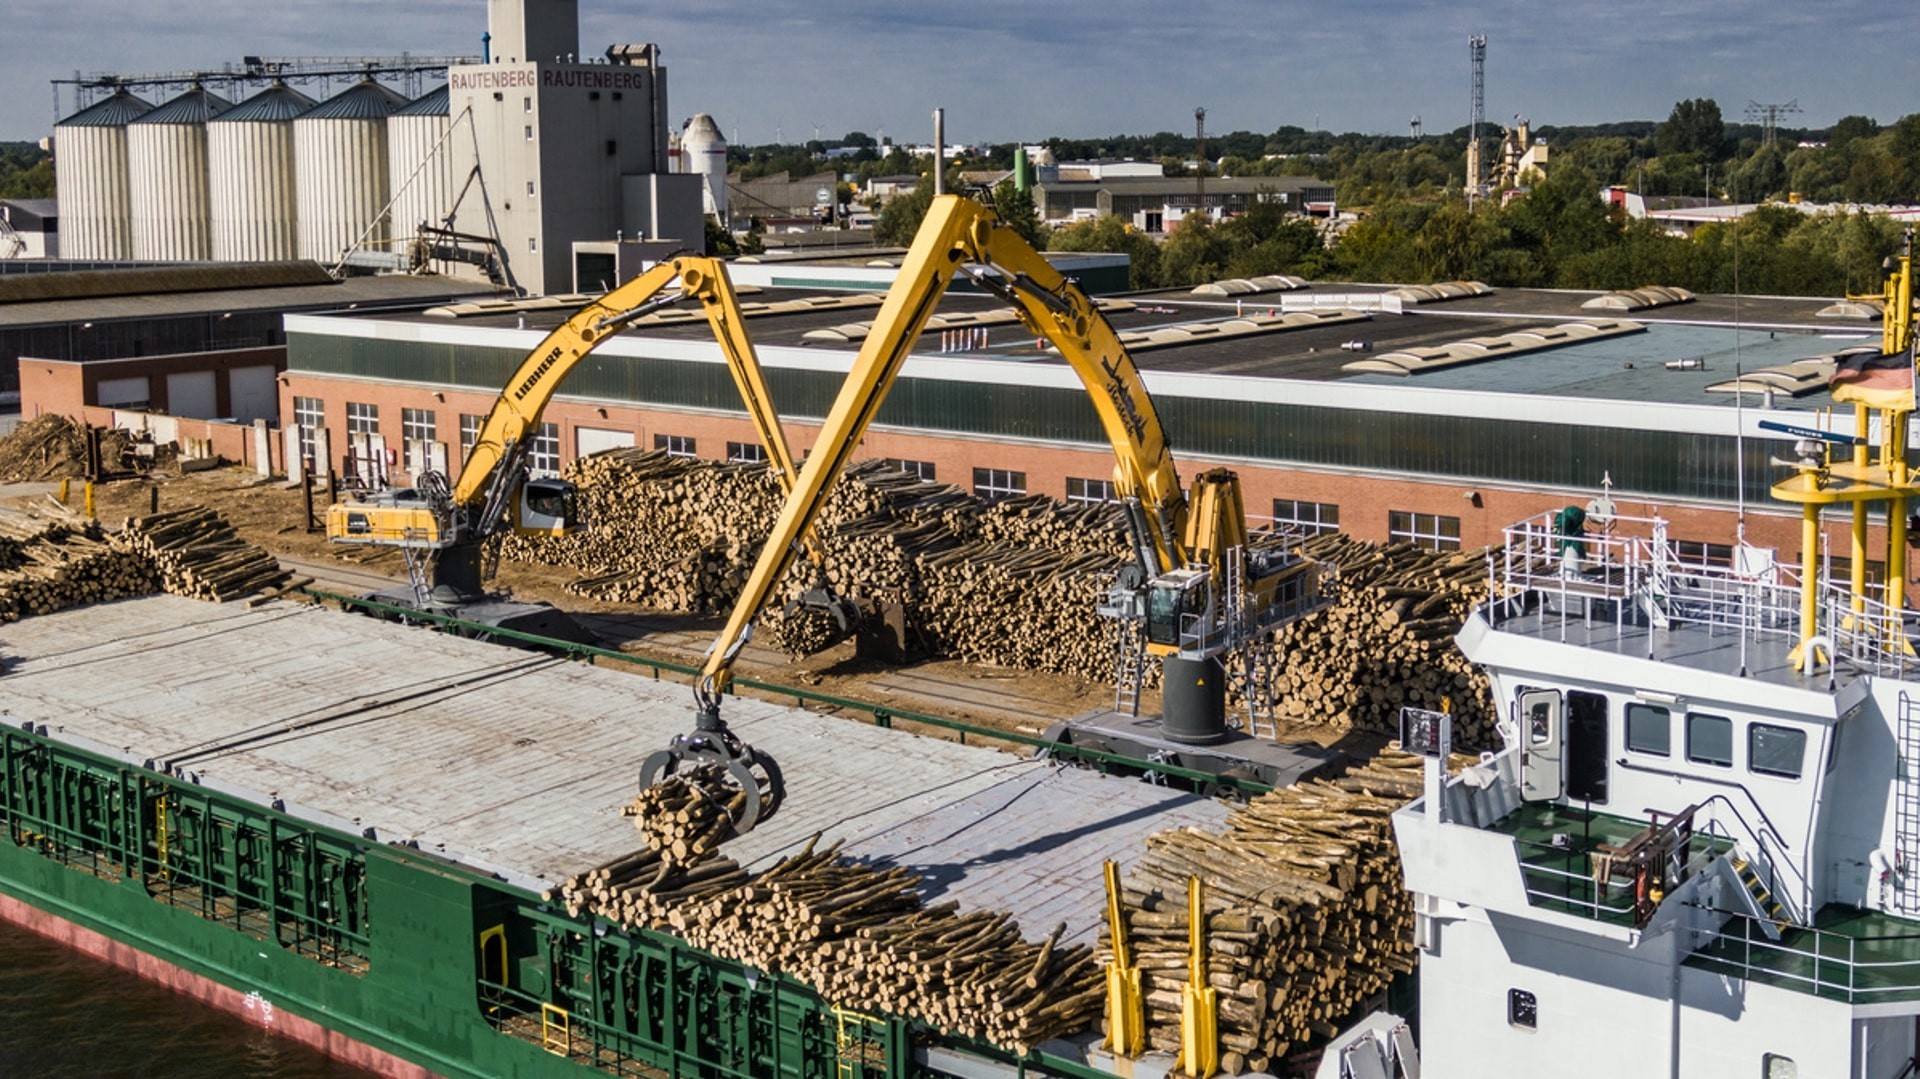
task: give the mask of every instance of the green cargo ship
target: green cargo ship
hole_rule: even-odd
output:
[[[660,934],[570,915],[541,896],[550,884],[638,845],[618,807],[632,795],[637,757],[686,723],[684,686],[306,606],[280,603],[245,612],[163,596],[66,611],[9,626],[3,802],[10,843],[0,843],[0,915],[380,1074],[465,1076],[622,1074],[800,1079],[926,1075],[1095,1074],[1077,1044],[1054,1042],[1026,1055],[946,1037],[894,1016],[842,1013],[806,986],[720,959]],[[769,864],[819,830],[847,840],[847,851],[915,868],[964,906],[1008,910],[1029,927],[1068,921],[1068,939],[1091,940],[1099,920],[1101,859],[1137,857],[1147,832],[1178,824],[1217,825],[1222,806],[1166,789],[742,698],[730,715],[742,735],[779,756],[788,773],[789,803],[778,817],[728,847],[749,868]]]

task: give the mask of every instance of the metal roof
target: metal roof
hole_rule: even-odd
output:
[[[119,90],[109,97],[57,123],[55,127],[110,127],[123,126],[153,110],[153,105],[125,90]]]
[[[302,120],[384,119],[409,103],[406,98],[371,79],[364,79],[355,85],[314,107],[298,118]]]
[[[203,124],[231,109],[233,104],[201,87],[188,91],[133,120],[131,124]]]
[[[393,112],[393,116],[448,116],[450,111],[450,94],[448,86],[443,85]]]
[[[42,722],[59,734],[184,769],[206,782],[283,800],[289,813],[342,821],[474,865],[553,882],[636,849],[640,838],[620,809],[633,798],[639,758],[692,724],[692,700],[686,685],[282,601],[249,610],[158,595],[27,619],[7,626],[9,723]],[[1064,940],[1091,943],[1102,919],[1102,860],[1138,861],[1150,833],[1179,826],[1220,827],[1225,805],[1145,783],[741,697],[729,697],[726,719],[743,740],[773,755],[784,772],[788,795],[777,815],[724,849],[748,868],[765,869],[821,832],[851,857],[904,866],[925,877],[928,896],[957,900],[963,908],[1009,911],[1032,940],[1065,920]]]
[[[0,303],[0,329],[136,319],[164,319],[195,315],[263,311],[398,311],[430,306],[469,297],[493,295],[496,290],[487,283],[433,276],[383,275],[350,278],[330,284],[228,287],[217,290],[137,294]],[[0,277],[0,286],[13,280]]]
[[[220,121],[243,122],[282,122],[289,121],[311,110],[316,105],[312,98],[282,83],[278,83],[238,104],[214,119]]]
[[[70,300],[132,295],[322,284],[333,284],[333,279],[321,265],[308,260],[266,263],[215,263],[25,275],[0,278],[0,303]]]

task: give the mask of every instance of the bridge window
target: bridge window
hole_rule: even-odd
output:
[[[1753,773],[1796,779],[1801,776],[1806,742],[1806,732],[1802,729],[1755,723],[1748,727],[1748,768]]]
[[[1666,757],[1671,755],[1671,718],[1668,708],[1637,702],[1629,702],[1626,707],[1626,740],[1629,751]]]
[[[1687,715],[1687,759],[1691,762],[1721,767],[1730,767],[1733,759],[1732,721],[1724,716],[1696,713]]]

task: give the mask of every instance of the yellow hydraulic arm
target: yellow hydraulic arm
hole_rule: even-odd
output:
[[[747,629],[794,558],[794,543],[819,512],[832,481],[845,469],[953,277],[971,264],[990,266],[999,276],[981,275],[980,282],[1016,305],[1028,329],[1054,343],[1086,387],[1116,455],[1115,492],[1122,501],[1137,499],[1149,521],[1137,530],[1143,563],[1160,570],[1184,564],[1187,504],[1161,423],[1136,367],[1115,332],[1089,299],[987,208],[969,198],[937,196],[828,415],[817,440],[702,671],[698,691],[703,712],[728,690],[731,666]]]
[[[637,318],[688,297],[698,298],[727,360],[729,370],[783,487],[790,488],[796,470],[723,262],[713,258],[689,256],[663,262],[576,311],[542,340],[513,373],[486,417],[445,502],[437,512],[420,503],[397,507],[335,506],[329,513],[329,539],[440,548],[485,537],[497,529],[511,510],[522,462],[544,409],[565,377],[579,362]],[[662,296],[678,280],[678,290]]]

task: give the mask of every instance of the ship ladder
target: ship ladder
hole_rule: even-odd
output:
[[[1115,711],[1124,715],[1137,716],[1146,663],[1145,630],[1144,621],[1139,619],[1123,619],[1119,622],[1115,684]]]
[[[835,1023],[835,1046],[837,1079],[859,1079],[871,1067],[883,1074],[888,1072],[885,1046],[871,1038],[871,1029],[882,1022],[878,1018],[834,1006],[832,1010]]]
[[[566,1009],[554,1004],[543,1002],[541,1008],[542,1045],[549,1053],[565,1057],[572,1057],[570,1014]]]
[[[1783,906],[1760,879],[1754,866],[1745,857],[1735,854],[1730,856],[1730,864],[1740,882],[1749,912],[1760,924],[1762,930],[1771,941],[1780,941],[1782,929],[1789,925],[1791,920]]]
[[[1911,884],[1914,866],[1920,865],[1920,777],[1914,774],[1914,762],[1920,761],[1920,704],[1903,691],[1898,699],[1898,769],[1894,791],[1895,805],[1896,904],[1903,913],[1915,913],[1920,907]]]
[[[1249,733],[1259,736],[1264,728],[1268,734],[1277,738],[1279,733],[1274,708],[1274,677],[1278,666],[1274,643],[1270,635],[1263,632],[1248,642],[1242,651],[1244,666],[1243,694],[1246,702],[1249,720]]]

